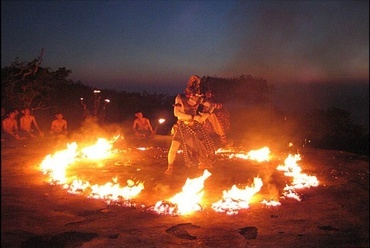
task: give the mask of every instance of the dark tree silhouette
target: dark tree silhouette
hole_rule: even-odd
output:
[[[43,49],[39,57],[31,62],[18,62],[17,60],[10,65],[2,69],[1,75],[2,79],[2,92],[3,106],[19,108],[27,107],[32,110],[45,109],[53,106],[54,94],[57,91],[65,88],[65,84],[71,83],[67,78],[71,71],[64,68],[60,68],[56,71],[53,71],[49,68],[45,68],[41,67],[43,51]]]

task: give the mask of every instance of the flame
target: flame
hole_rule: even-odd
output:
[[[125,200],[129,200],[131,199],[140,193],[144,188],[144,187],[143,183],[139,182],[136,183],[131,180],[127,180],[128,186],[124,187],[120,187],[119,183],[116,183],[117,179],[113,179],[114,183],[110,182],[108,182],[104,185],[98,185],[96,184],[91,186],[92,193],[89,196],[89,198],[103,199],[109,202],[113,201],[115,202],[119,201],[123,199]]]
[[[301,167],[296,162],[301,160],[301,158],[299,154],[291,155],[290,153],[286,159],[285,158],[284,165],[279,165],[276,170],[279,170],[284,171],[284,175],[293,178],[292,183],[291,185],[287,185],[284,189],[285,191],[284,196],[289,198],[293,198],[299,201],[301,201],[300,197],[296,191],[296,189],[315,187],[319,185],[319,182],[315,176],[310,176],[300,172],[302,171]]]
[[[263,204],[267,206],[280,206],[281,204],[280,202],[273,200],[268,200],[270,201],[264,200],[263,201],[262,199],[261,204]]]
[[[237,214],[240,209],[245,209],[249,208],[249,203],[252,197],[258,192],[259,192],[262,187],[263,183],[261,178],[256,177],[254,180],[254,186],[250,187],[247,186],[245,189],[240,189],[235,185],[228,191],[223,191],[223,198],[217,202],[212,204],[212,208],[217,212],[226,212],[228,215]]]
[[[54,155],[47,155],[43,161],[42,162],[40,166],[44,174],[49,174],[51,178],[51,182],[57,184],[62,184],[66,182],[66,170],[69,165],[73,163],[77,154],[76,150],[78,146],[76,142],[75,142],[71,144],[67,144],[67,149],[56,152]]]
[[[73,194],[80,194],[82,193],[91,186],[89,182],[83,182],[82,180],[78,179],[74,179],[70,185],[67,184],[63,185],[63,188],[67,189],[67,192]]]
[[[237,158],[253,160],[260,162],[269,161],[270,150],[268,147],[264,147],[258,150],[252,150],[250,151],[246,154],[240,153],[236,154],[232,154],[228,157],[230,158],[237,157]]]
[[[64,189],[66,189],[68,193],[75,194],[82,194],[86,192],[90,192],[87,198],[103,199],[107,201],[108,203],[115,202],[122,200],[130,200],[139,194],[144,188],[144,184],[141,182],[135,182],[129,179],[126,187],[121,187],[117,178],[113,178],[113,183],[108,181],[105,185],[92,184],[88,181],[83,181],[76,177],[70,184],[66,174],[67,168],[78,160],[79,161],[84,158],[94,160],[105,158],[111,154],[112,143],[100,137],[94,145],[83,148],[80,153],[77,150],[78,146],[76,142],[67,145],[67,149],[56,152],[54,155],[49,154],[45,157],[40,166],[44,174],[48,174],[51,179],[51,184],[62,184]],[[78,154],[83,154],[82,158]]]
[[[112,141],[112,143],[115,143],[120,137],[120,139],[124,139],[124,136],[120,134],[116,134],[118,135],[113,136]]]
[[[102,199],[109,203],[117,203],[123,200],[130,200],[139,195],[144,188],[144,184],[139,181],[127,180],[127,186],[121,186],[118,182],[118,178],[113,178],[112,181],[101,185],[97,184],[93,184],[88,181],[83,181],[74,175],[73,180],[67,178],[66,174],[67,170],[71,165],[78,166],[77,162],[83,162],[84,159],[95,160],[105,159],[112,155],[112,145],[121,135],[116,135],[111,142],[100,137],[95,144],[78,150],[79,147],[76,142],[67,145],[66,149],[47,155],[40,165],[42,172],[49,175],[51,184],[59,184],[71,194],[85,194],[89,198]],[[159,214],[186,215],[196,211],[202,210],[201,204],[204,193],[203,189],[205,180],[213,174],[206,169],[201,177],[191,179],[187,178],[185,184],[182,188],[182,192],[178,193],[166,201],[159,201],[151,208]],[[217,212],[224,212],[229,215],[236,214],[242,209],[247,209],[254,195],[259,192],[263,185],[262,180],[257,177],[254,180],[253,186],[242,189],[234,185],[228,190],[223,191],[223,198],[217,202],[212,204],[212,208]],[[305,188],[314,187],[319,185],[317,178],[303,173],[301,168],[296,162],[302,159],[299,154],[293,155],[289,154],[284,161],[284,165],[278,165],[276,169],[284,172],[284,175],[292,178],[292,182],[284,187],[284,197],[291,198],[301,201],[300,195],[295,190]],[[232,154],[228,157],[234,157],[253,160],[260,162],[269,161],[270,151],[268,147],[263,147],[262,149],[256,150],[252,150],[246,154],[242,153]],[[278,206],[282,203],[272,200],[259,202],[268,206]],[[232,151],[219,149],[217,153],[226,153]],[[149,149],[143,147],[138,147],[137,150],[145,151]],[[178,153],[184,152],[180,149]]]
[[[185,185],[182,187],[182,191],[171,198],[167,201],[158,201],[153,208],[154,211],[160,214],[182,215],[186,215],[192,213],[192,212],[201,210],[202,208],[200,204],[204,193],[203,189],[204,187],[204,181],[212,174],[208,170],[204,170],[203,175],[197,178],[191,179],[187,178]]]
[[[86,147],[82,149],[82,153],[89,159],[95,159],[95,160],[99,159],[103,159],[108,157],[111,153],[112,143],[103,138],[99,138],[95,144],[91,146]]]
[[[214,152],[217,154],[222,154],[234,152],[234,150],[230,149],[231,148],[227,149],[223,148],[219,148]]]

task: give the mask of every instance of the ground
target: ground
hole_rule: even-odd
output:
[[[118,150],[117,156],[101,162],[97,165],[87,165],[83,168],[75,167],[69,173],[100,183],[109,181],[114,177],[119,177],[123,186],[127,179],[144,181],[145,188],[135,199],[119,204],[109,204],[102,200],[87,198],[84,194],[77,195],[68,193],[61,185],[51,185],[48,176],[42,173],[40,166],[46,155],[55,153],[57,146],[50,138],[37,139],[32,141],[2,142],[1,150],[1,174],[2,178],[1,201],[1,247],[258,247],[369,247],[369,158],[339,151],[321,150],[306,148],[298,149],[302,159],[299,163],[305,173],[316,177],[320,181],[318,186],[300,190],[301,201],[287,198],[280,198],[281,206],[269,207],[258,202],[263,199],[278,195],[290,180],[275,168],[283,163],[290,151],[271,151],[273,158],[267,162],[256,162],[219,156],[214,159],[214,168],[209,170],[212,174],[204,183],[204,194],[202,204],[202,210],[185,216],[160,215],[149,210],[157,201],[166,200],[180,192],[187,178],[194,178],[203,175],[203,170],[185,167],[181,153],[176,161],[173,175],[164,175],[167,164],[166,153],[169,147],[171,137],[158,135],[149,142],[122,145]],[[264,186],[254,197],[249,207],[234,215],[215,212],[210,205],[222,198],[222,193],[233,185],[243,186],[250,185],[257,176],[263,179]],[[141,146],[150,148],[142,151],[135,148]]]

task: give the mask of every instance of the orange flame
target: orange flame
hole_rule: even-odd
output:
[[[302,171],[301,167],[296,162],[301,160],[301,158],[299,154],[291,155],[290,153],[286,159],[285,158],[284,165],[279,165],[276,170],[279,170],[284,171],[284,175],[293,178],[292,184],[291,185],[287,185],[284,189],[285,191],[284,196],[289,198],[293,198],[299,201],[301,201],[300,197],[296,191],[296,189],[315,187],[319,185],[319,182],[315,176],[310,176],[300,172]]]
[[[108,181],[105,185],[98,185],[96,184],[91,186],[91,190],[92,190],[91,194],[88,196],[91,198],[103,199],[108,201],[108,202],[112,201],[127,200],[131,199],[140,193],[144,188],[144,187],[143,183],[139,182],[135,183],[131,180],[127,180],[128,186],[124,187],[120,187],[119,183],[116,182],[118,180],[114,179],[112,180],[116,181],[113,183]]]
[[[111,153],[112,143],[103,138],[99,138],[95,144],[91,146],[86,147],[82,149],[82,152],[87,158],[92,159],[103,159],[107,157],[112,154]]]
[[[236,154],[232,154],[228,157],[230,158],[237,157],[237,158],[253,160],[260,162],[269,161],[270,150],[268,147],[264,147],[258,150],[252,150],[250,151],[246,154],[240,153]]]
[[[240,209],[245,209],[249,208],[249,203],[252,197],[258,192],[259,192],[262,187],[263,183],[261,178],[254,178],[254,186],[250,187],[246,187],[245,189],[240,189],[235,185],[228,191],[223,191],[223,199],[217,202],[212,204],[212,208],[217,212],[224,212],[228,214],[228,215],[237,214]]]
[[[67,144],[67,149],[57,152],[53,155],[48,154],[42,162],[40,166],[44,174],[48,174],[51,178],[51,182],[57,184],[62,184],[66,182],[66,171],[67,167],[75,161],[75,156],[76,158],[77,153],[76,151],[78,146],[77,146],[76,142],[75,142],[71,144]]]
[[[207,170],[205,170],[202,176],[192,179],[187,178],[185,185],[182,187],[182,191],[171,198],[167,201],[158,201],[154,206],[153,210],[161,214],[182,215],[186,215],[192,213],[192,212],[201,210],[202,208],[200,205],[202,198],[204,194],[203,187],[204,189],[204,181],[212,174]]]
[[[62,184],[64,189],[67,189],[67,193],[77,194],[81,194],[90,190],[89,198],[94,198],[103,199],[110,203],[111,201],[127,200],[131,199],[139,194],[144,188],[144,184],[141,182],[135,182],[131,180],[127,180],[128,186],[122,188],[117,182],[117,178],[113,178],[113,183],[109,182],[104,185],[93,184],[92,186],[90,182],[75,178],[72,182],[68,184],[68,180],[66,176],[67,167],[76,162],[77,158],[81,159],[79,154],[84,154],[83,158],[94,160],[105,158],[111,154],[112,143],[100,137],[95,145],[83,148],[81,152],[77,152],[77,143],[67,144],[67,149],[57,152],[53,155],[47,155],[42,162],[40,166],[44,174],[48,174],[51,179],[51,183],[56,184]]]

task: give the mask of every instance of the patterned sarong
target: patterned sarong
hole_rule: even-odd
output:
[[[197,166],[199,162],[208,162],[208,156],[215,153],[215,149],[214,144],[212,140],[204,129],[203,129],[201,124],[197,122],[193,122],[192,124],[186,124],[182,121],[178,121],[174,134],[173,139],[181,143],[182,145],[185,163],[189,167],[193,166]]]
[[[230,128],[230,116],[229,112],[223,109],[219,109],[221,110],[215,110],[214,114],[215,114],[225,134]],[[203,127],[207,133],[211,134],[216,132],[212,125],[212,123],[207,119],[203,125]]]

